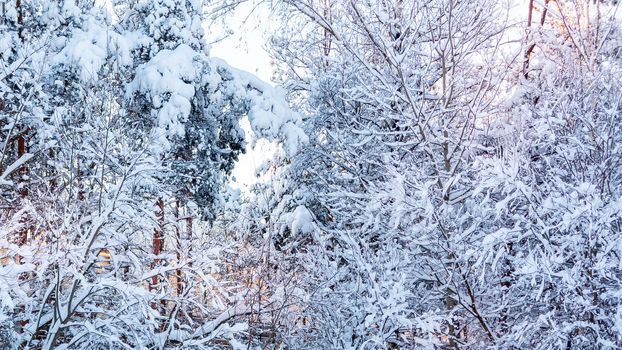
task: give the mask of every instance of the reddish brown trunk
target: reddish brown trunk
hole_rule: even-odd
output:
[[[20,246],[26,244],[28,232],[28,219],[25,215],[20,221],[20,225],[17,240],[17,245]],[[24,42],[23,29],[23,10],[21,0],[16,0],[17,19],[18,27],[18,36],[21,42]],[[28,189],[25,183],[25,177],[29,169],[24,165],[20,169],[18,172],[21,188],[19,192],[22,198],[26,198],[28,195]],[[26,152],[26,145],[25,132],[18,136],[17,143],[17,159],[20,159]],[[18,332],[22,332],[27,323],[24,319],[18,323]],[[22,264],[22,257],[17,254],[16,259],[16,264]],[[25,310],[25,306],[20,304],[19,308],[21,311]],[[26,276],[20,276],[20,279],[24,279]]]
[[[155,268],[160,265],[160,261],[157,257],[162,253],[164,236],[163,230],[164,224],[164,202],[162,198],[159,198],[156,203],[157,208],[156,215],[157,221],[158,219],[158,224],[154,230],[153,241],[153,252],[156,257],[152,266],[155,270]],[[159,282],[159,277],[157,274],[152,277],[152,282],[150,285],[151,290],[155,289]]]
[[[509,294],[512,286],[512,277],[514,272],[513,265],[512,267],[513,262],[511,258],[513,255],[513,243],[511,242],[506,244],[507,253],[507,257],[505,263],[502,282],[500,283],[503,288],[504,293]],[[500,313],[500,328],[501,332],[505,334],[509,331],[508,318],[509,312],[510,312],[509,308],[503,308]]]
[[[19,190],[20,197],[23,199],[27,198],[28,194],[28,188],[26,182],[26,177],[28,173],[28,168],[23,164],[18,171],[19,180],[18,181],[20,187]],[[27,241],[28,231],[28,219],[25,214],[21,219],[19,228],[17,234],[17,245],[21,246],[25,245]],[[25,137],[26,131],[17,136],[17,159],[19,159],[26,154],[26,139]],[[16,258],[16,263],[21,265],[22,261],[22,257],[18,255]]]
[[[17,234],[17,245],[21,247],[26,244],[28,235],[28,217],[24,215],[20,218],[20,223]],[[28,196],[28,188],[26,185],[26,177],[28,173],[28,168],[23,164],[18,171],[18,182],[20,187],[19,192],[21,198],[24,199]],[[25,139],[26,130],[17,137],[17,159],[19,159],[26,154],[26,137]],[[18,332],[22,332],[27,323],[24,319],[18,322]],[[16,264],[20,265],[24,262],[22,256],[18,254],[16,257]],[[19,276],[19,280],[24,280],[28,277],[23,274]],[[19,310],[23,312],[25,309],[25,305],[20,305]]]
[[[56,173],[52,170],[51,172],[50,170],[51,179],[50,177],[49,187],[50,193],[55,193],[57,188],[57,186]],[[50,150],[49,153],[49,159],[55,159],[55,152],[52,150]]]
[[[193,233],[193,219],[189,214],[187,218],[186,217],[187,223],[187,246],[186,244],[187,249],[186,258],[188,267],[192,268],[192,259],[191,255],[193,238],[192,239]],[[192,310],[189,310],[188,313],[191,318],[192,316]]]
[[[21,0],[16,0],[17,19],[18,27],[18,35],[19,39],[23,42],[24,41],[23,28],[23,10]]]
[[[0,177],[3,173],[3,164],[4,156],[2,155],[0,155]],[[1,113],[4,108],[4,103],[2,98],[0,96],[0,111]],[[0,122],[0,128],[3,128],[5,124],[4,122]],[[2,3],[3,9],[3,14],[4,12],[4,3]],[[2,24],[1,22],[0,24]]]
[[[28,194],[28,190],[24,183],[24,177],[27,175],[28,171],[27,167],[24,165],[20,167],[18,172],[19,176],[19,182],[21,183],[20,194],[22,198],[26,198]],[[17,138],[17,159],[19,159],[26,154],[26,143],[25,136],[26,132],[22,132]]]
[[[80,160],[78,157],[77,164],[77,176],[78,196],[78,200],[81,201],[81,202],[85,200],[84,181],[83,182],[84,173],[81,169]]]
[[[528,70],[530,61],[530,57],[536,45],[534,41],[529,46],[524,55],[523,72],[524,77],[527,78],[528,76]],[[530,31],[531,31],[533,16],[534,4],[534,0],[530,0],[527,24],[527,27],[529,31],[528,36],[532,40]],[[548,9],[548,4],[550,0],[545,0],[544,6],[540,20],[540,26],[543,26],[545,22]]]
[[[179,220],[180,218],[179,214],[180,206],[180,201],[176,200],[176,209],[175,213],[176,219],[176,250],[177,260],[178,266],[181,262],[182,258],[182,242],[181,231],[179,225],[181,224]],[[182,271],[178,268],[176,271],[176,290],[178,296],[182,294],[183,290]]]
[[[187,219],[188,230],[188,234],[187,238],[188,244],[188,252],[187,256],[188,262],[188,266],[191,267],[192,265],[191,253],[192,249],[193,235],[193,227],[192,229],[193,223],[193,218],[189,215]]]

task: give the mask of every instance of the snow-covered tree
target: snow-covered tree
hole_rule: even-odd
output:
[[[615,331],[617,278],[594,278],[596,261],[611,267],[602,276],[618,276],[614,234],[617,229],[617,171],[610,166],[618,156],[616,110],[618,30],[614,16],[617,4],[573,2],[530,3],[529,20],[522,47],[514,44],[519,27],[510,25],[518,4],[498,2],[460,2],[450,1],[286,2],[283,33],[272,40],[282,80],[292,95],[292,100],[307,114],[310,145],[289,167],[291,197],[283,198],[289,208],[281,217],[287,229],[280,236],[293,246],[306,245],[298,254],[308,297],[303,313],[312,319],[310,347],[347,348],[380,348],[402,344],[435,347],[485,348],[584,347],[593,342],[612,348],[619,345],[619,333]],[[570,210],[580,216],[571,219],[553,202],[544,205],[553,185],[553,193],[579,196],[593,186],[601,191],[590,219],[579,203]],[[565,289],[555,281],[556,273],[558,278],[574,281]],[[577,238],[558,227],[567,221]],[[564,206],[573,202],[555,195]],[[525,268],[537,266],[540,275]],[[544,232],[559,231],[557,238]],[[566,302],[579,307],[572,312]]]
[[[617,242],[620,230],[619,200],[621,187],[619,167],[613,165],[620,161],[619,59],[620,27],[615,15],[618,5],[604,2],[560,2],[530,3],[528,29],[520,65],[516,66],[510,81],[513,86],[497,118],[491,125],[491,132],[497,151],[493,157],[481,158],[482,174],[476,192],[496,207],[497,215],[487,220],[488,233],[479,246],[480,256],[477,263],[489,285],[498,280],[503,287],[491,297],[501,309],[495,322],[499,324],[499,343],[509,347],[546,349],[597,348],[613,349],[621,346],[618,292],[621,288]]]
[[[237,317],[249,313],[242,291],[212,277],[219,271],[228,242],[214,241],[205,218],[215,218],[224,202],[221,192],[226,176],[246,144],[238,122],[246,114],[258,136],[282,141],[291,155],[306,138],[298,126],[299,116],[292,112],[276,90],[249,74],[231,68],[227,64],[210,58],[202,29],[202,1],[115,1],[116,15],[88,1],[76,6],[73,1],[5,4],[2,24],[3,66],[1,123],[3,141],[1,178],[3,207],[0,225],[2,296],[2,340],[12,348],[125,348],[218,347],[218,341],[236,342],[233,337],[244,330]]]
[[[410,0],[285,0],[271,5],[279,27],[269,42],[280,87],[274,87],[209,55],[204,22],[226,14],[245,0],[0,1],[0,349],[232,348],[349,349],[578,349],[622,347],[621,266],[622,184],[621,35],[618,1]],[[261,168],[267,175],[246,194],[227,187],[231,172],[250,139],[239,123],[246,117],[255,137],[275,141],[274,161]]]

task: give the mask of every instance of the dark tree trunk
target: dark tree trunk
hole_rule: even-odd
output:
[[[155,269],[160,265],[160,261],[157,257],[162,253],[164,240],[164,202],[162,198],[159,198],[156,203],[156,217],[158,221],[158,224],[154,230],[153,241],[153,253],[156,257],[154,260],[152,267]],[[154,290],[157,286],[159,284],[160,280],[158,275],[154,275],[151,282],[150,286],[150,290]]]

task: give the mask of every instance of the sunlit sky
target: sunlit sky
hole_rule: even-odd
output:
[[[225,29],[230,29],[233,33],[222,40],[211,45],[210,55],[224,60],[233,67],[253,73],[263,80],[271,83],[272,68],[270,56],[264,48],[269,29],[269,10],[265,8],[252,8],[251,4],[247,3],[240,6],[223,25],[218,24],[205,27],[208,40],[213,40],[222,36]],[[231,186],[245,190],[256,181],[255,173],[257,168],[272,157],[274,147],[269,143],[263,140],[256,140],[257,142],[249,142],[247,153],[242,155],[233,172],[233,179]],[[249,140],[254,140],[248,123],[245,119],[242,125]]]

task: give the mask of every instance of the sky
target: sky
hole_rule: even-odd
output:
[[[263,80],[269,82],[272,72],[270,55],[264,50],[264,45],[270,29],[269,19],[270,19],[269,9],[263,7],[253,8],[251,3],[244,3],[238,7],[236,11],[226,20],[224,26],[220,24],[215,24],[210,27],[206,26],[205,30],[208,36],[208,40],[213,40],[223,35],[223,30],[229,29],[233,33],[221,41],[211,44],[210,54],[215,57],[222,58],[232,66],[236,68],[245,70],[254,74]]]
[[[270,56],[264,47],[269,27],[269,10],[265,8],[256,8],[254,11],[250,3],[241,4],[224,24],[214,25],[205,28],[209,40],[223,35],[226,28],[230,29],[233,33],[222,40],[211,44],[210,55],[225,60],[230,66],[247,71],[256,75],[261,79],[269,83],[274,84],[271,80],[272,69]],[[248,193],[249,186],[256,182],[256,169],[264,163],[272,158],[275,146],[264,140],[256,140],[252,134],[248,120],[244,119],[241,125],[250,141],[247,149],[247,153],[242,155],[233,171],[231,185]]]

